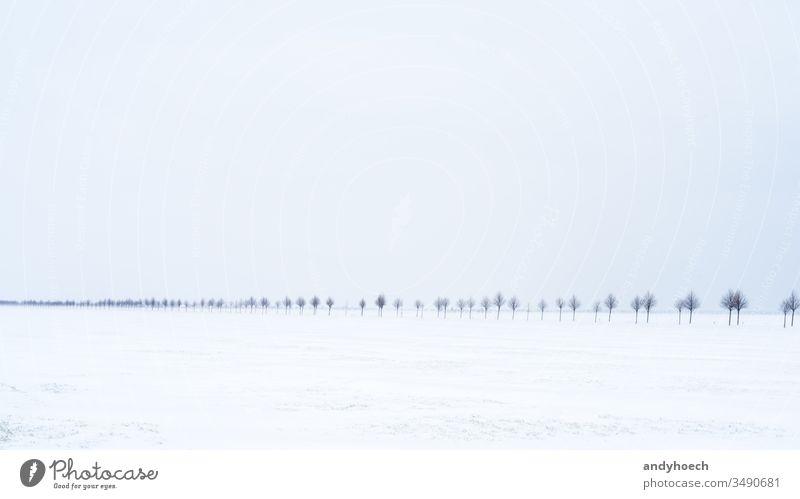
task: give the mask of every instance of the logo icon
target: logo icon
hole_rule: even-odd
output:
[[[27,487],[33,487],[40,483],[45,473],[45,465],[41,460],[35,459],[29,459],[23,463],[20,469],[20,479],[23,485]]]

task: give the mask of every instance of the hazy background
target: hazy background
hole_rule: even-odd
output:
[[[501,289],[529,300],[576,292],[586,304],[612,289],[624,299],[652,288],[665,308],[690,286],[711,309],[725,288],[741,285],[755,307],[772,311],[800,276],[798,221],[800,217],[800,4],[787,2],[390,2],[4,2],[0,3],[0,298],[207,297],[333,295],[341,305],[381,291],[411,299],[488,293]]]

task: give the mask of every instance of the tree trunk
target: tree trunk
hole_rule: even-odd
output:
[[[515,314],[515,310],[513,307],[512,309],[512,321],[514,318]]]
[[[572,318],[573,322],[575,319],[575,311],[576,313],[575,309],[573,309],[573,313]]]
[[[651,310],[647,309],[646,314],[646,323],[649,323],[649,315],[650,311]]]
[[[791,316],[791,327],[793,327],[794,315],[795,315],[795,311],[793,308]]]
[[[635,324],[638,324],[638,310],[635,310]]]
[[[690,309],[689,324],[691,324],[692,323],[693,309]]]
[[[497,309],[497,320],[499,320],[500,310],[500,306],[498,306]]]
[[[784,312],[784,316],[783,327],[786,328],[786,324],[787,314],[788,313]]]
[[[731,325],[732,313],[732,309],[729,309],[729,325],[728,323],[729,327]]]
[[[610,322],[611,318],[611,314],[612,310],[610,307],[609,310],[608,322]]]
[[[597,322],[597,318],[598,312],[599,311],[595,310],[594,322],[596,323]]]
[[[559,323],[562,319],[562,310],[563,309],[559,308]]]
[[[679,326],[681,323],[681,312],[682,312],[679,308]]]
[[[737,326],[739,325],[740,319],[740,309],[737,309]]]

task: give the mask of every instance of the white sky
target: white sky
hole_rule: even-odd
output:
[[[586,305],[611,289],[627,304],[633,294],[653,289],[664,308],[690,286],[711,309],[727,287],[742,286],[756,308],[772,311],[800,276],[800,96],[800,5],[777,0],[762,2],[375,2],[1,2],[0,7],[0,211],[4,215],[0,251],[0,298],[203,297],[333,295],[339,304],[381,292],[407,299],[480,295],[501,289],[525,302],[576,292]]]

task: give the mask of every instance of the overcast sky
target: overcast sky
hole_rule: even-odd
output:
[[[407,299],[480,295],[501,290],[526,302],[576,292],[586,305],[612,290],[627,304],[633,294],[653,289],[664,308],[691,287],[712,310],[727,287],[743,287],[755,308],[773,311],[800,277],[800,6],[795,2],[531,2],[363,1],[291,2],[1,2],[0,7],[0,209],[3,223],[0,250],[0,298],[205,297],[332,295],[341,303],[382,292]]]

